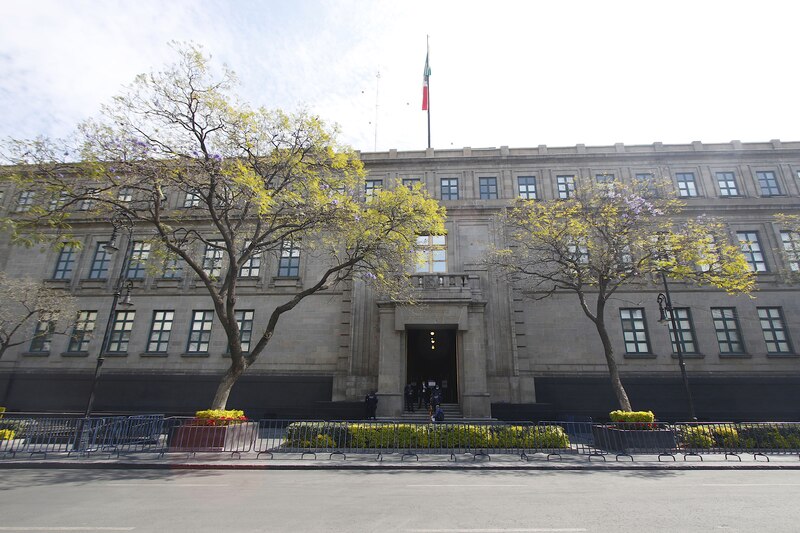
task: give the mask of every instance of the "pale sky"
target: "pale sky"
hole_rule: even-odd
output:
[[[90,117],[137,74],[155,69],[174,59],[168,40],[193,40],[240,75],[240,97],[253,105],[293,111],[303,106],[342,128],[341,140],[362,151],[423,149],[427,146],[426,115],[421,109],[422,79],[427,34],[430,38],[432,147],[549,146],[626,144],[706,142],[800,140],[798,42],[800,3],[789,1],[616,1],[324,0],[91,0],[3,0],[0,21],[0,137],[66,136],[80,121]]]

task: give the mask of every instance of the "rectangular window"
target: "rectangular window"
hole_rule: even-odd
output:
[[[62,280],[67,280],[71,279],[75,263],[75,248],[71,245],[67,244],[63,244],[58,257],[53,277],[53,279]]]
[[[115,314],[111,332],[108,338],[107,352],[112,353],[127,353],[128,347],[130,336],[132,330],[136,311],[116,311]]]
[[[48,203],[48,211],[54,211],[64,206],[68,198],[68,192],[62,191],[57,195],[53,195]]]
[[[761,193],[761,196],[779,196],[782,194],[775,174],[773,171],[758,171],[756,173]]]
[[[678,343],[680,340],[681,344],[682,353],[693,354],[698,352],[695,337],[693,322],[691,316],[690,308],[673,308],[672,312],[677,326],[677,336],[672,326],[672,320],[667,321],[671,339],[673,353],[677,353]]]
[[[202,267],[203,271],[209,276],[217,279],[221,274],[223,254],[224,251],[222,247],[225,244],[220,240],[213,240],[206,243],[205,246]]]
[[[51,348],[51,342],[52,336],[55,330],[55,321],[39,320],[36,325],[33,338],[32,338],[29,351],[33,353],[48,353]]]
[[[111,257],[104,248],[107,242],[98,242],[92,262],[89,274],[89,279],[107,279]]]
[[[744,350],[737,312],[735,308],[711,308],[711,312],[714,323],[719,350],[721,354],[743,354]]]
[[[417,237],[416,242],[417,253],[416,270],[417,273],[442,273],[447,271],[447,254],[446,235],[423,235]]]
[[[567,199],[571,198],[574,194],[575,187],[574,176],[570,175],[561,175],[557,177],[558,198],[563,199]]]
[[[240,333],[240,340],[242,352],[249,352],[252,335],[254,311],[252,310],[244,310],[238,311],[235,311],[235,319],[238,325]]]
[[[759,239],[758,232],[737,232],[737,237],[740,243],[742,253],[744,254],[751,270],[758,273],[763,272],[767,272],[767,266]]]
[[[723,197],[739,196],[739,193],[734,172],[717,172],[716,177],[720,191],[720,195]]]
[[[568,251],[570,256],[576,263],[581,264],[589,264],[589,254],[588,247],[585,243],[585,241],[572,244],[568,244]]]
[[[653,173],[635,173],[634,180],[638,185],[642,193],[643,194],[649,197],[655,197],[659,195],[659,192],[654,177]]]
[[[85,198],[82,199],[79,205],[79,210],[84,211],[89,211],[93,209],[95,205],[96,200],[99,194],[99,190],[95,189],[90,189],[85,192]]]
[[[768,354],[789,354],[793,352],[787,333],[786,327],[781,308],[777,307],[759,307],[757,309],[760,323],[766,344]]]
[[[210,311],[193,311],[189,339],[187,347],[187,353],[208,353],[211,335],[213,317],[214,313]]]
[[[174,316],[174,311],[154,311],[148,340],[147,353],[167,353],[169,340],[172,328]]]
[[[536,177],[532,176],[520,176],[518,179],[518,196],[523,199],[529,200],[533,200],[537,199]]]
[[[168,279],[179,279],[183,277],[184,263],[182,259],[178,258],[169,258],[164,261],[164,266],[162,274],[162,277]]]
[[[293,241],[283,241],[279,260],[278,277],[299,277],[300,251]]]
[[[497,181],[496,177],[479,177],[479,189],[480,199],[498,199]]]
[[[151,244],[139,241],[135,241],[133,244],[127,272],[127,277],[131,279],[144,279],[146,273],[145,266],[148,259],[151,247]]]
[[[793,272],[800,272],[800,234],[792,231],[781,231],[781,239],[784,251],[788,261],[790,270]]]
[[[184,199],[183,208],[191,208],[198,207],[200,203],[200,197],[198,193],[192,192],[187,192]]]
[[[644,315],[644,309],[640,308],[621,308],[620,314],[626,353],[631,354],[646,354],[650,353],[650,349],[645,320]]]
[[[601,174],[596,174],[596,182],[599,184],[606,184],[615,182],[615,177],[613,173],[603,173]]]
[[[25,212],[29,211],[33,204],[34,196],[34,192],[30,191],[24,191],[19,193],[17,204],[15,210],[17,212]]]
[[[458,182],[458,178],[443,178],[440,180],[441,188],[441,200],[459,200]]]
[[[120,202],[126,203],[132,201],[133,193],[132,189],[128,187],[121,187],[118,191],[117,200]]]
[[[370,199],[374,197],[377,191],[383,189],[383,180],[379,179],[374,180],[366,180],[365,185],[365,198]]]
[[[685,173],[676,173],[676,178],[678,186],[679,196],[684,198],[689,197],[697,197],[698,195],[694,172],[687,172]]]
[[[241,277],[250,277],[252,278],[260,276],[261,252],[256,252],[241,264],[239,275]],[[245,242],[245,249],[250,246],[251,242]]]
[[[79,311],[77,319],[72,332],[68,346],[68,352],[87,352],[92,337],[95,329],[97,315],[97,311]]]
[[[402,185],[408,188],[413,188],[413,187],[421,182],[420,178],[403,178],[402,181]]]

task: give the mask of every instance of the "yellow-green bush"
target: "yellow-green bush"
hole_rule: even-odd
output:
[[[14,430],[6,429],[0,429],[0,440],[9,440],[14,439],[15,435],[15,431]]]
[[[655,420],[655,416],[652,411],[628,411],[616,410],[609,413],[609,415],[612,422],[620,422],[629,423],[636,422],[653,423]]]
[[[712,431],[709,427],[701,426],[695,427],[686,427],[683,437],[684,444],[690,448],[708,449],[714,446],[714,439],[712,435]]]
[[[6,410],[6,407],[0,407],[0,418],[2,418],[3,417]]]

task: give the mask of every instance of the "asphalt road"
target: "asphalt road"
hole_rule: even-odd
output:
[[[236,532],[243,531],[302,532],[508,533],[535,532],[647,532],[651,531],[800,532],[800,471],[510,471],[283,471],[39,470],[3,470],[0,485],[0,531],[33,531]]]

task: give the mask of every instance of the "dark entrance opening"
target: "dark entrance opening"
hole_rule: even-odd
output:
[[[443,393],[443,402],[448,403],[458,403],[458,380],[456,346],[456,328],[426,328],[418,327],[407,329],[407,373],[408,381],[417,384],[423,381],[427,383],[433,382],[440,387]]]

